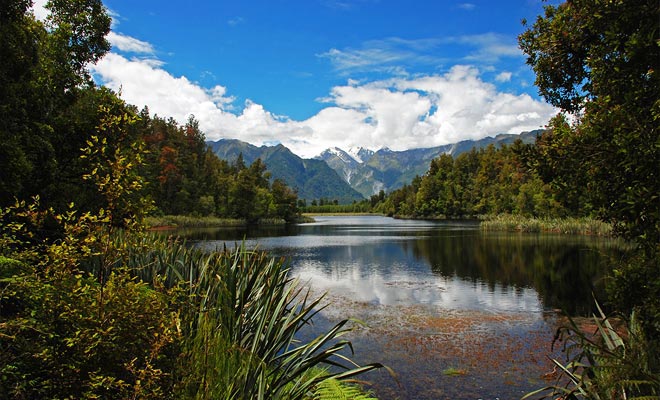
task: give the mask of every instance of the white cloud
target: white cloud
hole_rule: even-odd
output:
[[[420,66],[430,66],[437,67],[442,65],[463,63],[478,64],[483,68],[492,67],[493,63],[498,63],[507,58],[518,58],[523,57],[523,53],[519,49],[515,38],[491,32],[482,34],[455,36],[436,38],[407,39],[396,37],[366,41],[356,48],[332,49],[316,56],[329,60],[335,70],[346,75],[357,72],[386,72],[392,75],[401,76],[408,75],[405,68],[414,68]]]
[[[135,38],[111,31],[106,37],[109,43],[116,49],[125,52],[145,54],[154,54],[154,48],[150,43],[139,40]]]
[[[495,77],[495,79],[496,81],[501,82],[508,82],[511,80],[512,74],[511,72],[505,71],[500,73]]]
[[[476,62],[483,63],[492,63],[499,62],[502,58],[509,57],[522,57],[524,56],[518,45],[514,39],[504,35],[493,33],[484,33],[486,34],[467,35],[450,38],[452,42],[470,46],[475,49],[464,57],[463,60],[468,61],[472,63]]]
[[[315,115],[305,121],[297,121],[271,113],[261,105],[248,100],[240,108],[234,105],[235,98],[228,95],[226,87],[218,85],[208,90],[184,77],[173,77],[158,64],[148,60],[130,59],[114,53],[110,53],[92,68],[96,78],[112,89],[121,92],[124,99],[140,108],[147,105],[152,113],[184,123],[190,114],[194,114],[208,139],[235,138],[258,145],[281,143],[303,157],[313,157],[326,148],[334,146],[345,148],[360,146],[375,149],[387,146],[395,150],[436,146],[468,139],[476,139],[501,133],[517,133],[542,127],[557,112],[554,108],[529,96],[499,92],[495,85],[482,81],[478,68],[467,66],[456,66],[443,75],[429,75],[410,78],[404,77],[372,82],[349,80],[346,85],[334,87],[323,101],[329,104]]]
[[[365,41],[359,48],[332,49],[316,56],[329,60],[336,70],[343,73],[357,72],[385,72],[398,76],[407,75],[405,66],[432,65],[438,65],[448,60],[439,56],[439,49],[441,45],[448,43],[447,39],[428,38],[422,39],[407,39],[396,37],[390,37],[385,39]]]
[[[471,11],[475,9],[476,7],[476,5],[472,3],[461,3],[456,6],[459,8],[467,11]]]
[[[245,19],[242,17],[234,17],[236,18],[229,19],[227,22],[228,25],[233,27],[241,24],[245,23]]]
[[[50,11],[45,8],[45,6],[48,0],[34,0],[32,8],[36,19],[40,21],[45,21],[46,19],[50,13]]]

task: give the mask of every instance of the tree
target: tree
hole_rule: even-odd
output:
[[[45,25],[35,19],[30,11],[31,1],[21,0],[7,0],[0,3],[0,115],[0,205],[10,205],[15,198],[24,199],[41,194],[44,201],[60,200],[67,189],[59,186],[60,168],[71,168],[69,161],[77,159],[77,151],[84,139],[69,136],[75,129],[61,130],[61,121],[70,121],[72,127],[79,115],[71,115],[77,103],[94,85],[87,71],[87,66],[99,60],[109,49],[109,43],[104,39],[110,28],[110,18],[100,0],[52,0],[46,4],[51,13]],[[75,148],[75,153],[68,152],[68,159],[58,159],[62,143]],[[78,178],[82,175],[82,171],[77,171]]]
[[[657,130],[660,119],[660,31],[658,21],[660,14],[660,4],[654,0],[619,0],[609,1],[587,0],[572,0],[558,6],[547,6],[543,15],[519,37],[520,46],[528,56],[527,63],[533,67],[540,93],[552,104],[575,116],[579,123],[573,128],[571,136],[564,140],[565,149],[573,147],[579,154],[581,168],[589,182],[587,191],[602,217],[614,223],[621,234],[656,252],[660,242],[660,178],[658,170],[660,163],[660,135]]]
[[[49,54],[47,60],[54,64],[55,68],[51,77],[51,83],[60,91],[66,91],[84,83],[91,83],[91,79],[87,70],[87,66],[100,60],[110,49],[110,43],[105,39],[110,30],[111,18],[101,0],[49,0],[46,5],[50,12],[46,24],[50,32],[47,50]]]
[[[660,3],[656,0],[570,0],[558,6],[546,6],[544,16],[540,16],[519,38],[520,47],[528,55],[527,62],[534,69],[540,93],[552,104],[573,115],[576,122],[572,127],[555,123],[554,132],[561,135],[561,140],[552,140],[555,154],[570,154],[579,175],[584,177],[589,201],[604,219],[612,222],[620,235],[638,243],[639,251],[633,258],[615,268],[611,296],[620,310],[628,313],[635,310],[640,318],[650,344],[647,350],[655,362],[651,368],[657,372],[660,349],[660,171],[660,26]],[[554,169],[567,181],[565,171]]]
[[[284,219],[288,222],[293,222],[298,216],[299,212],[297,204],[297,194],[292,190],[280,179],[275,179],[272,184],[272,194],[276,212],[276,216]]]

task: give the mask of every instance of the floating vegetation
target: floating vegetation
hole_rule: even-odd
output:
[[[449,367],[442,371],[442,374],[446,376],[460,376],[467,375],[467,371],[468,370],[451,367]]]
[[[549,357],[559,356],[559,351],[553,352],[550,345],[554,332],[561,321],[560,316],[553,313],[501,312],[450,309],[425,305],[376,305],[362,302],[330,292],[327,300],[333,305],[320,313],[331,323],[348,314],[364,322],[365,326],[350,333],[350,340],[366,354],[378,354],[381,361],[393,369],[397,377],[396,381],[386,374],[374,374],[369,377],[376,396],[380,398],[402,398],[427,399],[450,398],[458,399],[479,398],[519,398],[532,389],[544,385],[543,375],[554,368]],[[465,383],[457,384],[455,379],[461,379]]]

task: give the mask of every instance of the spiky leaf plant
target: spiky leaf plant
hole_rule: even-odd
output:
[[[649,369],[648,354],[645,350],[643,334],[633,313],[626,328],[617,331],[605,315],[600,306],[596,304],[600,315],[592,317],[596,327],[596,332],[584,332],[573,319],[569,319],[569,325],[558,330],[555,341],[564,341],[563,350],[567,357],[566,365],[555,359],[552,360],[560,374],[555,384],[527,394],[523,399],[532,398],[615,400],[624,399],[650,400],[660,398],[660,378]]]
[[[359,367],[345,353],[352,350],[351,343],[341,338],[351,330],[351,321],[343,320],[326,332],[307,342],[297,341],[297,335],[322,308],[323,296],[312,299],[309,292],[289,276],[290,269],[284,261],[271,258],[264,252],[248,250],[242,247],[232,251],[226,250],[209,254],[176,242],[158,246],[136,246],[141,249],[132,254],[129,262],[143,279],[151,279],[155,276],[164,276],[164,281],[170,284],[184,284],[188,290],[190,315],[184,328],[187,338],[184,346],[186,350],[181,388],[187,398],[263,399],[300,399],[309,397],[316,385],[332,376],[340,381],[383,366],[377,363]],[[320,366],[331,366],[331,370],[322,369],[309,374]]]

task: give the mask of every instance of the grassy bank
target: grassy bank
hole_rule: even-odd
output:
[[[221,218],[209,216],[205,217],[200,217],[181,215],[166,215],[164,216],[155,216],[147,217],[145,222],[147,226],[154,229],[159,228],[199,228],[222,227],[235,227],[249,225],[245,219]],[[278,218],[259,219],[257,225],[286,225],[286,220]],[[301,216],[296,223],[315,222],[312,218]]]
[[[530,233],[541,232],[547,232],[565,234],[577,234],[601,236],[608,236],[612,235],[612,226],[602,221],[591,218],[535,218],[506,214],[485,217],[480,226],[482,230],[489,231],[524,232]]]
[[[303,217],[312,218],[316,216],[379,216],[383,214],[378,214],[366,212],[309,212],[303,214]]]

